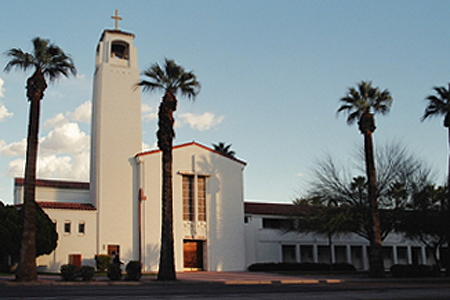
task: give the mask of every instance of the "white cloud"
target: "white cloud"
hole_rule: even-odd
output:
[[[3,121],[5,119],[13,116],[13,113],[9,112],[5,105],[0,103],[0,121]]]
[[[87,151],[72,157],[68,155],[63,155],[59,156],[55,155],[40,155],[37,164],[37,178],[49,178],[68,179],[84,181],[89,181],[89,152]],[[11,177],[24,177],[25,159],[19,158],[9,163],[6,173]]]
[[[47,129],[55,127],[60,127],[69,122],[69,120],[61,113],[58,114],[52,118],[44,122],[44,128],[48,128]]]
[[[1,103],[0,104],[0,121],[6,120],[5,119],[13,116],[13,113],[9,112],[5,105]],[[3,84],[4,86],[4,82],[0,77],[0,98],[4,98],[4,89]]]
[[[0,154],[3,156],[12,156],[10,157],[16,156],[20,156],[24,157],[26,153],[26,139],[24,138],[19,142],[15,142],[8,144],[7,144],[3,141],[4,140],[0,141]]]
[[[72,177],[70,173],[71,167],[72,158],[66,155],[61,156],[57,156],[53,154],[49,155],[40,156],[38,161],[37,168],[38,172],[37,173],[37,178],[51,178],[56,175],[60,178]]]
[[[25,164],[25,160],[21,158],[20,159],[16,159],[10,162],[6,171],[7,175],[13,178],[16,177],[23,177],[24,175]]]
[[[0,77],[0,98],[3,98],[4,96],[4,89],[3,84],[4,86],[4,82]]]
[[[179,121],[177,126],[181,126],[184,124],[188,124],[192,128],[202,131],[208,130],[215,127],[223,121],[224,116],[215,116],[215,114],[210,112],[205,112],[204,114],[198,115],[190,113],[184,113],[179,115]]]
[[[73,113],[68,111],[67,115],[71,120],[86,123],[90,124],[91,120],[91,113],[92,103],[91,101],[87,101],[83,103],[78,107],[77,107]]]
[[[61,153],[76,154],[86,150],[90,148],[90,137],[84,132],[80,128],[77,123],[66,122],[68,123],[62,123],[49,132],[47,136],[42,138],[40,142],[40,151],[45,154],[50,153]]]
[[[142,150],[148,150],[154,148],[152,147],[148,144],[144,142],[142,142]]]
[[[55,178],[72,179],[85,181],[89,181],[89,151],[85,151],[75,155],[71,156],[67,155],[48,155],[40,157],[38,164],[38,172],[37,174],[38,178]]]
[[[142,104],[141,110],[142,114],[142,117],[143,121],[147,122],[157,119],[157,114],[156,112],[150,105],[146,104]]]
[[[88,181],[89,176],[90,137],[84,132],[80,128],[77,123],[71,122],[63,114],[59,114],[43,123],[50,130],[48,135],[40,139],[38,154],[39,156],[37,164],[37,178],[59,178]],[[6,172],[10,177],[23,176],[24,172],[25,159],[26,139],[21,140],[23,141],[7,144],[2,140],[0,140],[0,155],[7,156],[17,156],[18,158],[10,162]]]

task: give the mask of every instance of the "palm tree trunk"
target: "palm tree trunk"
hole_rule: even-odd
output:
[[[176,109],[177,100],[172,93],[167,91],[159,108],[159,122],[158,120],[159,129],[157,133],[158,141],[158,146],[162,152],[162,220],[161,239],[160,262],[157,280],[176,280],[174,253],[173,217],[173,194],[172,171],[172,164],[173,160],[172,153],[172,145],[174,134],[173,126],[174,122],[173,113]]]
[[[376,186],[377,186],[376,177],[376,173],[373,150],[372,132],[367,130],[364,134],[364,141],[366,164],[366,173],[368,180],[368,195],[371,215],[370,222],[372,229],[370,232],[370,254],[369,258],[370,270],[370,275],[373,277],[384,277],[384,271],[382,251],[382,244],[379,215]]]
[[[446,127],[448,128],[448,132],[449,154],[448,164],[447,183],[447,203],[442,208],[446,214],[447,220],[450,220],[450,127]],[[444,266],[446,270],[445,275],[450,278],[450,256],[448,251],[446,251],[447,256],[445,260],[441,260],[445,262],[445,266]],[[447,228],[446,237],[447,243],[450,243],[450,221],[447,221]],[[447,124],[447,120],[448,116],[447,114],[445,124]]]
[[[38,148],[38,141],[40,110],[40,103],[43,97],[43,94],[47,86],[41,70],[39,68],[27,81],[27,97],[30,102],[30,108],[28,129],[27,144],[25,173],[24,188],[24,202],[23,206],[24,212],[24,217],[23,230],[20,254],[20,260],[16,275],[16,281],[37,281],[36,258],[36,216],[35,197],[36,171]]]

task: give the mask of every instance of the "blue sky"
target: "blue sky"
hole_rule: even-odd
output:
[[[72,56],[78,71],[77,78],[63,79],[48,88],[42,105],[39,177],[88,180],[90,126],[89,117],[95,49],[102,31],[113,28],[114,22],[110,17],[117,8],[122,19],[118,29],[134,33],[140,70],[162,61],[165,57],[174,59],[186,68],[195,72],[203,88],[194,104],[182,98],[176,115],[177,123],[175,144],[195,140],[208,145],[222,141],[231,144],[237,155],[248,163],[245,172],[245,199],[288,203],[307,188],[314,163],[329,154],[345,164],[363,141],[356,126],[347,126],[344,115],[336,117],[339,100],[349,88],[362,80],[370,80],[382,89],[389,89],[394,99],[391,113],[376,118],[375,147],[397,139],[429,163],[437,173],[436,181],[443,183],[447,168],[447,132],[440,119],[419,122],[426,104],[424,98],[431,93],[433,86],[446,86],[450,80],[450,1],[299,1],[230,0],[154,1],[28,1],[0,1],[0,53],[16,46],[30,52],[32,38],[37,36],[50,39]],[[28,117],[28,104],[25,97],[25,82],[30,73],[0,73],[0,199],[8,203],[13,202],[13,176],[21,176],[25,154],[25,142]],[[143,114],[143,143],[148,147],[154,147],[156,125],[155,114],[161,95],[142,94]],[[0,55],[0,67],[5,67],[7,57]]]

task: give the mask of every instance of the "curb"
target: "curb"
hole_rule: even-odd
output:
[[[268,285],[272,284],[277,285],[287,285],[291,284],[293,285],[298,284],[296,285],[317,284],[338,284],[343,283],[346,281],[337,279],[317,280],[313,279],[309,280],[299,280],[293,279],[291,280],[285,280],[263,281],[253,281],[249,280],[233,281],[225,281],[224,284],[227,285]]]

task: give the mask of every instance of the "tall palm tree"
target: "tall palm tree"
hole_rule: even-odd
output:
[[[437,95],[430,95],[425,99],[429,101],[428,102],[427,106],[421,120],[423,121],[429,117],[444,116],[444,120],[443,125],[447,128],[448,132],[448,140],[450,146],[450,82],[447,90],[445,87],[435,87],[433,88],[436,94]],[[449,157],[449,163],[448,170],[447,185],[450,186],[450,155]],[[450,198],[450,192],[449,195]]]
[[[382,250],[381,233],[377,198],[377,194],[376,170],[374,160],[372,135],[376,128],[374,117],[376,113],[386,114],[389,110],[393,100],[388,90],[380,91],[378,87],[373,87],[371,82],[362,81],[357,85],[357,89],[353,88],[349,88],[347,95],[340,99],[342,103],[337,112],[348,112],[347,123],[350,125],[358,121],[359,130],[364,137],[364,148],[365,154],[366,174],[368,182],[368,195],[371,213],[371,224],[372,229],[370,233],[370,272],[371,276],[378,277],[384,276],[384,272]]]
[[[217,144],[212,144],[214,148],[214,150],[226,156],[233,158],[235,157],[235,151],[231,150],[231,144],[226,145],[224,142],[220,142]]]
[[[161,238],[160,261],[158,275],[158,280],[176,280],[174,257],[173,214],[172,159],[172,153],[173,139],[175,135],[173,127],[174,123],[173,113],[177,107],[177,101],[176,96],[177,92],[189,99],[195,100],[195,96],[199,93],[200,85],[196,77],[193,72],[187,71],[173,60],[165,59],[165,63],[162,68],[156,63],[142,73],[147,79],[141,80],[137,85],[142,87],[144,91],[152,92],[156,90],[161,90],[165,93],[159,107],[158,116],[159,117],[158,124],[159,128],[157,132],[158,146],[162,153],[162,221]]]
[[[444,116],[444,120],[443,125],[447,128],[448,132],[449,152],[450,150],[450,82],[447,90],[445,87],[435,87],[433,88],[436,94],[437,95],[429,95],[426,99],[428,103],[423,116],[422,117],[422,122],[429,117]],[[449,155],[448,166],[447,181],[447,205],[445,206],[447,210],[447,218],[450,218],[450,192],[448,189],[450,189],[450,153]],[[447,236],[447,240],[450,241],[450,229],[448,229]],[[446,270],[450,273],[450,266],[446,266]]]
[[[43,98],[47,85],[46,80],[53,82],[62,76],[68,77],[71,74],[76,75],[76,69],[72,60],[62,49],[52,43],[48,40],[37,37],[32,40],[33,46],[33,52],[29,53],[25,52],[18,48],[14,48],[7,51],[6,54],[10,59],[3,71],[8,72],[14,68],[24,71],[34,69],[33,75],[28,78],[26,87],[28,100],[30,104],[26,157],[24,189],[24,226],[20,254],[20,260],[16,275],[17,281],[33,281],[37,280],[36,262],[36,243],[35,245],[36,227],[35,191],[38,145],[39,121],[40,115],[40,102]]]

